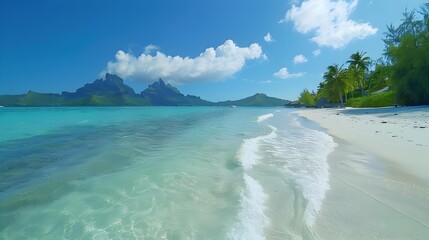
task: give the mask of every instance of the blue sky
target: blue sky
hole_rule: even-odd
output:
[[[413,10],[426,1],[420,0],[273,0],[269,1],[255,0],[222,0],[212,1],[204,0],[170,1],[165,0],[127,1],[93,0],[48,0],[42,1],[20,0],[2,0],[0,6],[0,94],[20,94],[29,91],[60,93],[64,90],[73,91],[85,84],[99,78],[105,71],[117,74],[140,93],[149,83],[161,77],[179,88],[183,93],[195,95],[213,101],[242,98],[260,92],[276,97],[295,100],[304,87],[314,91],[322,79],[321,75],[329,64],[343,64],[353,52],[364,51],[373,59],[381,58],[384,47],[382,38],[388,24],[398,24],[406,7]]]

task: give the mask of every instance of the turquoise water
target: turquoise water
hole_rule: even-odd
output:
[[[0,108],[0,239],[248,239],[313,239],[317,238],[311,230],[322,204],[325,193],[329,188],[329,171],[326,158],[335,145],[331,137],[316,128],[309,127],[288,109],[272,108],[174,107],[130,107],[84,108]]]

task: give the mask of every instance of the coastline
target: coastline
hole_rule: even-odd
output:
[[[429,106],[423,106],[421,107],[408,107],[396,108],[392,107],[382,108],[368,108],[356,109],[352,108],[340,109],[330,109],[302,110],[298,111],[299,115],[317,123],[331,135],[348,142],[385,159],[387,164],[392,164],[392,167],[401,169],[403,171],[419,178],[428,183],[429,179],[429,174],[426,173],[429,168]]]
[[[429,179],[424,173],[429,169],[424,157],[428,157],[429,148],[424,140],[429,137],[429,107],[411,107],[409,108],[352,109],[332,109],[302,110],[298,111],[298,115],[318,124],[329,134],[333,137],[338,146],[328,157],[330,176],[329,182],[330,186],[313,230],[320,239],[425,239],[429,234]]]

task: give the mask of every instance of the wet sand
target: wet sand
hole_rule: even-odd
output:
[[[413,108],[383,109],[305,110],[299,111],[300,115],[320,124],[330,134],[334,137],[339,146],[329,155],[330,175],[329,183],[330,189],[327,193],[313,229],[316,235],[321,239],[426,239],[429,235],[429,182],[428,153],[429,131],[427,124],[429,113],[428,108]]]

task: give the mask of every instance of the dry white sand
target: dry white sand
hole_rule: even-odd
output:
[[[327,194],[313,230],[321,239],[429,239],[429,107],[406,107],[400,108],[354,109],[334,109],[300,110],[299,114],[304,117],[320,124],[327,132],[333,136],[339,145],[329,156],[330,172],[330,189]]]
[[[425,180],[429,181],[429,106],[422,107],[378,108],[370,108],[356,109],[352,108],[344,109],[329,109],[303,110],[299,111],[300,115],[308,119],[319,123],[321,127],[327,129],[328,133],[384,158],[392,164],[394,164],[405,172]]]

